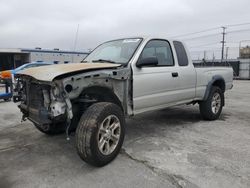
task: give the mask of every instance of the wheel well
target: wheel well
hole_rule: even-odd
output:
[[[212,85],[215,86],[219,87],[222,91],[224,94],[225,90],[225,84],[224,80],[220,79],[218,80],[215,81],[215,83],[214,81]]]
[[[111,102],[119,106],[123,111],[123,107],[121,102],[114,92],[110,89],[105,87],[97,86],[94,86],[87,88],[83,90],[80,96],[80,98],[86,98],[86,96],[92,98],[98,102]]]
[[[208,97],[211,90],[213,86],[215,86],[219,87],[222,91],[224,94],[225,90],[225,83],[224,79],[220,76],[214,76],[212,80],[208,83],[203,99],[203,100],[207,100]]]

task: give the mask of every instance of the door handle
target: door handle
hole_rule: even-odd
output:
[[[178,72],[173,72],[172,75],[172,77],[178,77]]]

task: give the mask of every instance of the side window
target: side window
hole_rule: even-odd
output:
[[[187,66],[188,64],[188,59],[185,48],[184,47],[182,43],[178,41],[174,41],[174,43],[173,41],[176,52],[179,66]]]
[[[150,40],[146,45],[143,50],[140,58],[156,57],[158,60],[158,66],[173,66],[174,64],[172,53],[170,45],[167,41],[163,40]]]

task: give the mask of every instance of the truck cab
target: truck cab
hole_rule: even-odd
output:
[[[138,53],[138,56],[134,59],[138,59],[131,64],[133,72],[133,91],[134,113],[138,113],[174,105],[187,103],[195,99],[196,83],[196,73],[192,61],[183,44],[179,41],[174,41],[156,38],[151,38],[146,40]],[[154,60],[156,63],[147,63]]]

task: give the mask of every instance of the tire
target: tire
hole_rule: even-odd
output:
[[[207,99],[207,100],[200,102],[199,109],[200,107],[200,113],[203,118],[203,119],[208,120],[214,120],[218,119],[222,111],[224,98],[224,95],[222,91],[219,87],[212,87],[212,88]]]
[[[125,132],[125,120],[124,115],[120,107],[115,104],[106,102],[100,102],[92,105],[84,112],[79,122],[76,132],[76,148],[79,155],[84,161],[94,166],[100,167],[105,165],[111,162],[118,154],[120,150],[123,143]]]
[[[34,123],[35,127],[41,132],[48,135],[55,135],[63,133],[66,129],[66,125],[62,123],[53,124],[39,125]]]

